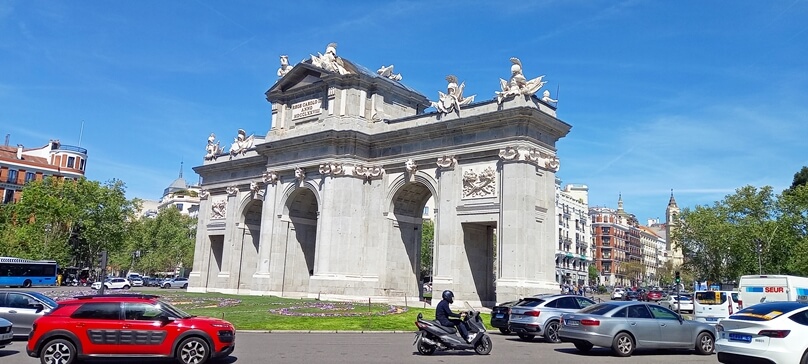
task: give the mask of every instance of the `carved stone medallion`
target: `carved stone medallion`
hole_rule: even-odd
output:
[[[497,193],[497,171],[491,166],[485,167],[469,167],[464,169],[463,174],[463,198],[471,198],[494,197]]]
[[[226,210],[226,200],[218,200],[220,201],[216,201],[211,204],[211,218],[214,219],[220,219],[225,218]]]

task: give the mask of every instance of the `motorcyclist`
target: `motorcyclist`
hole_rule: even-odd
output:
[[[476,335],[476,333],[470,336],[467,328],[461,319],[449,319],[452,317],[462,318],[465,313],[455,313],[450,309],[450,305],[453,301],[454,293],[450,290],[445,290],[442,294],[442,299],[438,304],[436,308],[436,320],[438,320],[442,326],[452,327],[456,327],[461,335],[461,337],[469,343],[473,340]]]

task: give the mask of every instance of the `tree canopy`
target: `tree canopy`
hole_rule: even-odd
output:
[[[674,243],[681,247],[685,258],[684,269],[693,274],[695,279],[725,282],[737,281],[742,274],[781,274],[808,275],[808,229],[808,185],[795,185],[777,196],[769,186],[758,188],[745,185],[712,206],[699,206],[683,209],[678,225],[673,234]]]
[[[136,199],[129,200],[125,196],[125,184],[118,179],[102,183],[85,179],[69,180],[47,177],[42,180],[28,182],[24,188],[19,203],[0,205],[0,255],[36,260],[46,259],[55,260],[62,267],[72,266],[94,268],[97,263],[97,253],[104,250],[108,251],[110,267],[119,270],[131,268],[134,263],[143,270],[158,271],[172,270],[179,265],[192,267],[196,219],[180,214],[178,210],[169,208],[161,211],[155,219],[137,220],[135,214],[141,203]]]

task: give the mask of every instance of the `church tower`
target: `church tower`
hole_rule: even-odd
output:
[[[673,190],[671,190],[671,194],[669,202],[666,209],[666,217],[665,226],[667,245],[667,251],[672,252],[673,263],[674,267],[680,266],[683,262],[683,255],[680,247],[673,242],[673,233],[678,223],[678,219],[680,211],[673,194]]]

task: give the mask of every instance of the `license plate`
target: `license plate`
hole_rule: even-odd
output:
[[[565,321],[566,325],[571,326],[577,326],[581,323],[577,320],[567,320]]]
[[[734,333],[729,333],[728,337],[730,341],[737,341],[749,343],[753,340],[751,335],[740,334]]]
[[[707,317],[706,320],[709,321],[718,321],[718,318],[716,317]]]
[[[497,314],[496,313],[495,318],[501,319],[502,318],[504,318],[504,314]]]

